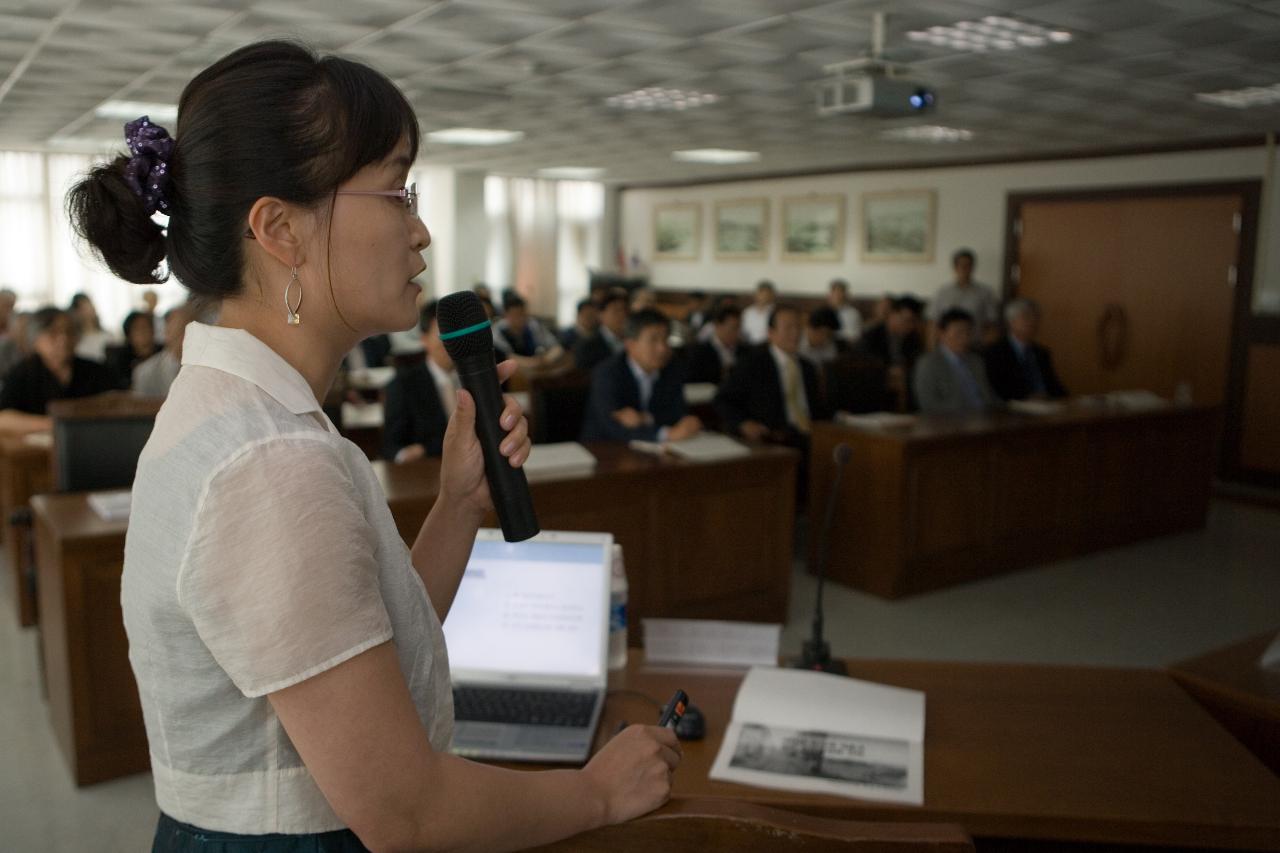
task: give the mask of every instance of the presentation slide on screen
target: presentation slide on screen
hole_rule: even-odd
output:
[[[602,672],[601,637],[607,622],[606,573],[601,545],[478,542],[444,626],[451,668],[594,677]]]

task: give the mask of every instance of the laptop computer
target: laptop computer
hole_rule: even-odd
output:
[[[512,544],[504,541],[500,530],[480,530],[452,607],[444,624],[454,691],[455,725],[452,752],[471,758],[578,764],[587,759],[603,707],[607,678],[607,654],[612,548],[612,534],[543,531],[532,539]]]

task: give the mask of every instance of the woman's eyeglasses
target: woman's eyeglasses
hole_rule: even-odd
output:
[[[378,191],[336,190],[335,195],[358,195],[396,197],[400,199],[409,215],[417,215],[418,196],[416,190],[416,183],[411,183],[407,186],[396,190],[384,191]]]
[[[407,213],[416,216],[418,211],[418,195],[416,189],[416,181],[396,190],[380,191],[334,190],[336,195],[356,195],[394,197],[400,199]],[[248,239],[255,239],[252,230],[247,230],[243,236]]]

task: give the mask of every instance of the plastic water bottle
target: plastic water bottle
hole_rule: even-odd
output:
[[[624,565],[621,545],[614,543],[613,550],[611,580],[610,629],[609,636],[609,669],[614,670],[625,668],[627,661],[627,619],[628,585]]]

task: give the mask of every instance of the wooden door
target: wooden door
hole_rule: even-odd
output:
[[[1226,398],[1234,302],[1233,265],[1237,262],[1242,198],[1236,193],[1216,195],[1174,195],[1027,200],[1020,205],[1020,232],[1017,244],[1018,294],[1035,299],[1042,307],[1041,341],[1050,348],[1064,383],[1074,395],[1143,388],[1169,398],[1184,382],[1197,402],[1220,404]]]

